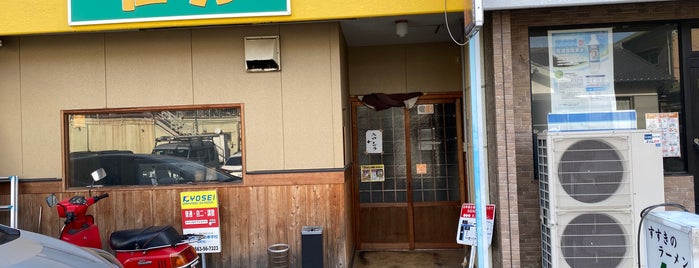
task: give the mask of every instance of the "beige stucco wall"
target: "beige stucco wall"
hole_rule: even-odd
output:
[[[61,109],[74,109],[234,103],[243,104],[245,130],[246,166],[247,171],[344,167],[343,146],[343,98],[347,98],[342,85],[341,33],[338,23],[317,23],[258,26],[182,29],[34,36],[4,37],[0,53],[0,136],[0,147],[6,155],[0,163],[0,174],[18,175],[25,178],[61,177]],[[244,36],[280,35],[281,72],[248,73],[244,69]]]
[[[461,92],[462,81],[461,74],[461,47],[453,43],[428,43],[422,44],[352,47],[349,48],[348,58],[349,66],[349,89],[351,95],[361,95],[373,93],[397,93],[420,92],[426,93],[445,92]]]
[[[4,38],[3,43],[9,43],[1,47],[0,54],[0,93],[2,97],[0,97],[0,148],[2,148],[3,155],[0,161],[0,170],[4,171],[1,176],[5,176],[18,173],[7,173],[20,171],[22,161],[20,156],[22,152],[21,147],[21,137],[22,133],[21,124],[21,111],[19,83],[19,59],[18,48],[11,45],[16,43],[16,39],[8,38]]]

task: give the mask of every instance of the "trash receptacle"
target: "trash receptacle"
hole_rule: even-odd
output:
[[[288,244],[274,244],[268,247],[268,259],[270,268],[289,268],[289,248],[290,248]]]
[[[302,237],[302,253],[302,268],[323,268],[323,240],[322,233],[323,231],[321,226],[304,226],[301,231]]]

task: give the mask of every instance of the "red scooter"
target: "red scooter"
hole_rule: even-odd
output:
[[[154,226],[144,228],[116,231],[110,234],[110,246],[116,253],[116,259],[126,268],[134,267],[145,268],[194,267],[200,260],[194,248],[189,244],[202,239],[202,235],[182,235],[170,225]],[[75,196],[59,202],[53,193],[46,199],[50,207],[56,206],[59,217],[66,219],[60,233],[60,239],[78,246],[101,249],[102,245],[99,230],[92,215],[87,214],[88,207],[109,196],[105,194],[94,197]],[[93,179],[97,181],[105,177],[104,169],[100,169],[92,173]]]

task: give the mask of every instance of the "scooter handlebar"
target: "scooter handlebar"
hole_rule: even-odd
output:
[[[100,195],[93,198],[95,203],[104,198],[109,197],[109,194],[107,193]]]

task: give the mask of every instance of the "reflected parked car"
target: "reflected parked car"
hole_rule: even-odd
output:
[[[227,159],[227,160],[221,168],[222,169],[227,171],[231,174],[238,177],[242,177],[242,154],[241,152],[237,152]]]
[[[240,182],[241,178],[230,174],[223,170],[213,167],[209,167],[200,163],[174,156],[150,154],[117,153],[99,154],[83,154],[75,156],[71,153],[69,182],[71,187],[89,186],[93,183],[90,174],[94,169],[103,168],[108,176],[96,184],[101,185],[158,185],[181,184],[200,182]]]
[[[52,237],[28,231],[12,228],[4,225],[0,225],[0,258],[2,267],[40,267],[63,268],[115,268],[123,266],[115,258],[105,251],[97,249],[90,249],[79,247]]]

